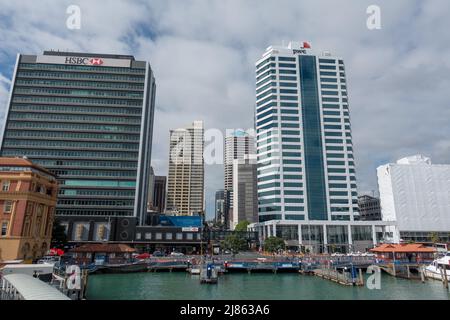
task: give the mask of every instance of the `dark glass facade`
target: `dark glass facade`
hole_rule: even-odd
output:
[[[144,61],[137,61],[131,56],[88,54],[50,51],[40,56],[28,55],[18,55],[11,96],[2,139],[1,156],[25,156],[55,173],[59,183],[59,195],[56,214],[60,216],[133,216],[140,219],[146,212],[151,152],[155,90],[155,81],[149,64]]]
[[[305,172],[308,207],[308,216],[310,220],[328,220],[327,207],[324,166],[321,124],[319,94],[317,84],[316,57],[312,56],[305,56],[299,55],[299,68],[301,97],[301,104],[303,119],[304,147]]]

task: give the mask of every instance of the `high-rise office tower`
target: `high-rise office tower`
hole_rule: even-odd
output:
[[[352,231],[361,239],[376,241],[369,226],[359,226],[356,178],[344,61],[326,52],[321,55],[314,54],[309,43],[290,42],[287,46],[270,46],[256,63],[256,119],[257,141],[259,221],[266,227],[265,234],[282,236],[288,240],[295,240],[298,244],[307,243],[325,251],[329,245],[348,249],[352,244]]]
[[[159,213],[163,213],[165,209],[166,195],[166,176],[155,176],[154,178],[154,182],[153,187],[154,185],[153,194],[153,209]]]
[[[169,166],[167,198],[167,211],[177,215],[195,215],[204,213],[204,160],[203,156],[204,144],[204,129],[202,121],[194,121],[191,126],[184,128],[180,128],[170,131],[170,143]]]
[[[18,55],[12,83],[11,92],[1,144],[1,157],[24,156],[56,174],[59,182],[59,192],[56,214],[61,217],[123,216],[141,218],[146,213],[151,152],[155,95],[155,78],[148,62],[135,60],[133,56],[121,55],[46,51],[41,55]]]
[[[233,231],[237,224],[242,221],[246,221],[253,223],[258,221],[258,210],[257,187],[257,168],[256,155],[244,155],[244,159],[235,159],[233,165],[233,214],[232,214],[230,227]]]
[[[223,226],[225,226],[225,214],[228,210],[227,205],[227,191],[222,189],[215,192],[215,222],[222,225]]]
[[[228,196],[226,200],[228,209],[225,215],[225,220],[229,228],[231,226],[230,221],[232,220],[233,212],[233,164],[234,160],[243,160],[245,155],[256,155],[254,136],[249,134],[249,133],[241,130],[237,130],[226,136],[225,140],[224,157],[224,188],[227,192]]]

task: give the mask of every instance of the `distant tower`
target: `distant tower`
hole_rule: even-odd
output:
[[[169,166],[167,200],[167,211],[177,215],[195,215],[204,213],[204,160],[203,156],[204,144],[204,129],[202,121],[194,121],[191,126],[184,128],[180,128],[170,131],[170,143]]]
[[[224,159],[224,188],[228,193],[228,197],[227,202],[229,210],[226,213],[226,218],[227,226],[230,227],[230,221],[232,217],[233,201],[233,164],[234,160],[243,160],[245,155],[253,155],[256,153],[255,146],[255,141],[253,136],[246,132],[241,130],[236,130],[225,138]]]

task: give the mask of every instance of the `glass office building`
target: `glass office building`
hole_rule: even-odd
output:
[[[155,93],[155,81],[149,62],[135,60],[134,56],[46,51],[41,55],[18,55],[12,85],[1,144],[1,157],[24,156],[55,173],[59,182],[59,194],[56,212],[57,216],[116,216],[135,217],[142,221],[147,208],[148,184],[150,169]]]
[[[286,46],[270,46],[256,63],[256,104],[255,125],[257,133],[258,191],[258,212],[260,226],[267,227],[263,235],[289,235],[288,240],[295,240],[297,245],[302,243],[302,239],[322,246],[320,251],[324,251],[328,245],[352,245],[351,225],[357,225],[359,221],[356,178],[345,69],[343,59],[324,53],[320,55],[314,54],[309,43],[299,43],[291,42]],[[370,230],[366,240],[375,244],[375,230]],[[295,234],[291,229],[297,227]],[[297,239],[290,239],[295,235]]]

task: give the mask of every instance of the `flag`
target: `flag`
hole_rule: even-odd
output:
[[[305,48],[310,49],[311,47],[311,45],[307,42],[303,42],[303,48]]]

